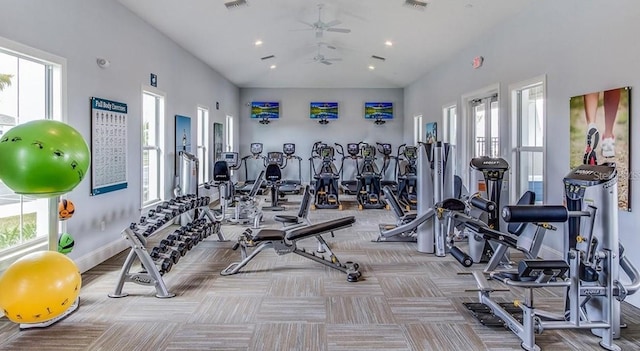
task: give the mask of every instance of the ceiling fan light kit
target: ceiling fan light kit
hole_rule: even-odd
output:
[[[233,0],[235,1],[231,1],[225,2],[225,4],[226,8],[231,10],[232,9],[238,8],[244,6],[248,6],[248,4],[246,0]]]
[[[424,1],[414,0],[405,0],[405,4],[406,6],[421,10],[423,10],[427,7],[428,3]]]

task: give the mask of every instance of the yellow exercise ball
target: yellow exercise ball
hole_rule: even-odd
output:
[[[12,321],[18,323],[36,323],[50,320],[63,314],[75,301],[79,294],[81,286],[81,278],[78,268],[72,260],[63,254],[53,251],[43,251],[29,254],[12,263],[0,278],[0,307],[4,310],[4,314]]]

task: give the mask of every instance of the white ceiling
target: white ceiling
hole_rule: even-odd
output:
[[[359,88],[393,88],[406,86],[482,36],[488,35],[496,25],[536,2],[532,0],[430,0],[426,9],[420,10],[405,5],[403,0],[247,0],[248,5],[228,10],[224,4],[227,0],[118,0],[126,7],[240,87]],[[318,53],[316,33],[302,22],[312,23],[318,21],[318,3],[323,3],[322,22],[341,21],[333,28],[349,28],[351,33],[324,32],[321,41],[337,48],[320,47],[320,53],[327,58],[342,58],[329,66],[312,60]],[[372,59],[371,54],[387,58],[384,62]],[[275,54],[274,59],[264,61],[260,58]],[[257,48],[254,44],[257,39],[264,43]],[[384,44],[387,40],[394,42],[390,48]],[[367,68],[371,64],[375,65],[374,71]]]

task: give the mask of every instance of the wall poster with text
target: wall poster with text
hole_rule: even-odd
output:
[[[127,104],[94,97],[91,97],[91,195],[97,195],[127,188]]]

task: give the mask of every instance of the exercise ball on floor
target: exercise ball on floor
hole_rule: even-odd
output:
[[[0,306],[3,310],[5,315],[12,321],[18,323],[37,323],[50,320],[63,314],[75,301],[79,294],[81,286],[81,277],[77,267],[73,261],[63,254],[53,251],[42,251],[26,255],[10,265],[0,278]]]
[[[88,145],[78,131],[67,124],[53,120],[37,120],[15,126],[3,135],[0,142],[0,179],[15,193],[40,197],[47,197],[59,195],[70,191],[81,182],[87,173],[90,162],[90,153]]]

